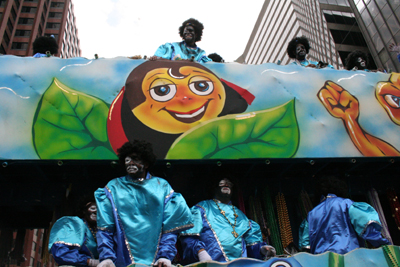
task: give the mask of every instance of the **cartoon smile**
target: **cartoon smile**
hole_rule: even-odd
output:
[[[201,119],[204,115],[209,103],[212,99],[208,99],[202,106],[196,109],[186,112],[184,112],[169,110],[164,107],[159,110],[159,111],[163,110],[167,112],[173,117],[177,120],[183,123],[192,123],[197,121]]]

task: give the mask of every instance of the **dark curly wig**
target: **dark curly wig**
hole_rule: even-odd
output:
[[[291,58],[296,58],[296,48],[297,44],[303,44],[306,50],[307,55],[308,54],[310,49],[310,45],[308,40],[307,37],[303,36],[299,37],[296,37],[291,40],[288,45],[287,49],[287,53],[290,59]]]
[[[94,199],[94,194],[89,194],[91,195],[85,195],[80,198],[77,204],[76,208],[75,215],[81,218],[84,218],[85,216],[86,211],[88,210],[89,204],[93,203],[96,204],[95,197]]]
[[[347,185],[344,181],[340,179],[333,175],[327,175],[329,176],[324,176],[320,178],[316,185],[316,189],[315,194],[316,200],[318,203],[321,196],[326,196],[330,193],[331,194],[335,194],[336,196],[345,198],[347,195],[348,190]]]
[[[152,144],[146,141],[142,140],[135,140],[132,142],[127,142],[118,149],[117,150],[119,161],[122,166],[124,166],[125,162],[125,158],[133,153],[136,153],[141,160],[149,165],[149,168],[155,163],[156,159],[156,157],[154,153],[153,154]]]
[[[352,70],[357,64],[357,60],[359,56],[360,57],[363,58],[366,62],[366,67],[364,68],[367,68],[369,64],[369,60],[368,56],[365,52],[357,50],[353,50],[347,57],[345,61],[346,63],[345,67],[347,71],[348,70]]]
[[[202,23],[197,20],[193,18],[191,18],[181,23],[183,24],[179,27],[179,31],[180,37],[184,38],[183,37],[183,33],[184,29],[188,24],[194,27],[196,38],[195,37],[195,42],[200,41],[201,39],[204,27]]]
[[[40,53],[45,55],[48,50],[53,55],[57,54],[59,48],[55,38],[48,36],[39,36],[41,37],[36,38],[34,42],[33,43],[33,54]]]
[[[209,54],[208,56],[211,60],[212,59],[213,62],[221,62],[221,63],[225,61],[223,59],[219,54],[215,53],[211,53],[213,54]]]

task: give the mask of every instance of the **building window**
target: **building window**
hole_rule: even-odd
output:
[[[41,267],[41,264],[38,260],[37,265],[36,267]]]
[[[33,241],[32,246],[32,250],[35,251],[36,251],[36,242]]]
[[[54,8],[64,8],[64,3],[60,2],[51,2],[51,7]]]
[[[0,45],[0,54],[6,54],[6,52],[3,46],[4,45]]]
[[[21,13],[36,13],[37,8],[35,7],[27,7],[23,6],[21,10]]]
[[[7,0],[0,0],[0,7],[5,7],[6,1]]]
[[[46,28],[49,29],[59,29],[60,27],[60,23],[49,23],[48,21]]]
[[[13,18],[14,22],[15,20],[17,15],[15,9],[13,5],[12,7],[11,14]]]
[[[62,16],[62,12],[49,12],[49,18],[61,18]]]
[[[17,11],[19,8],[20,4],[20,0],[15,0],[15,1],[17,7]]]
[[[3,13],[1,11],[0,14],[0,22],[2,18],[3,17]]]
[[[31,30],[16,30],[15,35],[17,37],[29,37],[31,34]]]
[[[28,47],[28,43],[26,42],[14,42],[13,41],[12,46],[11,48],[15,50],[26,50]]]
[[[8,46],[10,39],[8,33],[7,35],[7,31],[4,31],[4,35],[3,38],[6,43],[7,47]]]
[[[38,235],[39,230],[37,229],[33,230],[35,231],[35,236],[39,236]]]
[[[33,266],[34,262],[34,258],[32,256],[30,260],[30,265],[28,266]]]
[[[19,17],[18,24],[25,25],[32,25],[34,21],[34,19],[32,18],[20,18]]]
[[[38,0],[24,0],[24,2],[38,2]]]

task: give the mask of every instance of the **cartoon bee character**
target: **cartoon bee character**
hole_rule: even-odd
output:
[[[154,151],[159,158],[164,158],[172,143],[184,132],[208,120],[229,114],[243,113],[255,98],[250,92],[234,84],[219,78],[212,71],[200,64],[188,61],[157,60],[144,62],[133,70],[128,77],[125,85],[112,103],[109,111],[107,127],[109,139],[114,151],[128,140],[142,139],[158,144],[154,146]]]

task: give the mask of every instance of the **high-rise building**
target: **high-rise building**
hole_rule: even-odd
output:
[[[400,72],[400,64],[397,59],[395,53],[391,53],[388,47],[390,43],[400,43],[400,0],[349,0],[349,3],[355,15],[376,64],[380,68]]]
[[[279,61],[283,64],[287,64],[291,61],[286,52],[287,45],[290,40],[297,36],[306,36],[309,40],[312,48],[308,56],[309,60],[327,62],[338,68],[342,63],[339,54],[336,50],[334,41],[327,26],[327,22],[323,16],[320,7],[320,3],[316,0],[298,0],[276,1],[266,0],[263,6],[252,33],[244,52],[236,61],[238,62],[252,64],[260,64],[270,62],[276,63]]]
[[[357,50],[367,53],[369,57],[369,69],[375,69],[377,68],[359,26],[354,13],[347,0],[319,0],[321,10],[326,22],[331,35],[335,43],[335,47],[344,65],[347,57],[352,51]]]
[[[55,55],[63,58],[76,57],[81,55],[77,28],[74,14],[73,5],[71,0],[0,0],[0,53],[21,56],[32,56],[33,52],[32,44],[37,37],[42,36],[54,36],[59,46],[59,52]]]

